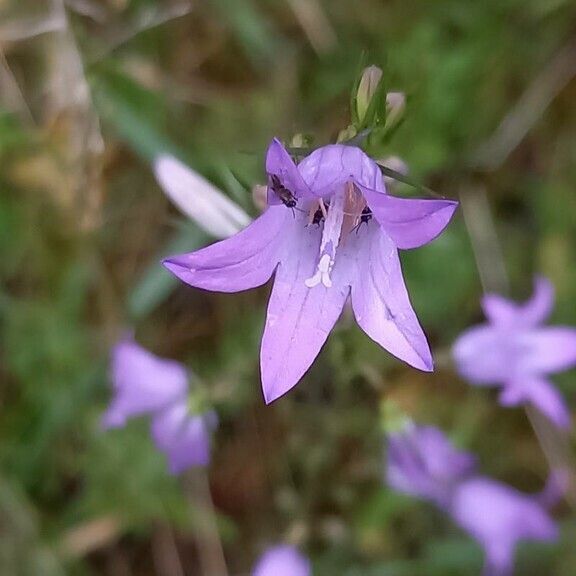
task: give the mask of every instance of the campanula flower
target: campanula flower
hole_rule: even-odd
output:
[[[171,155],[163,154],[154,159],[153,167],[156,178],[167,196],[179,209],[207,233],[217,238],[226,238],[236,233],[249,224],[251,220],[244,210],[206,179]]]
[[[404,430],[390,435],[386,469],[387,481],[395,490],[432,502],[451,517],[453,521],[474,538],[484,550],[485,556],[484,576],[507,576],[512,573],[516,543],[521,540],[553,540],[557,535],[557,528],[547,512],[547,507],[553,505],[561,495],[554,477],[541,495],[526,495],[504,484],[479,475],[472,456],[455,448],[440,430],[432,427],[411,426]]]
[[[415,426],[412,430],[391,434],[388,443],[388,459],[386,472],[388,484],[398,491],[431,501],[440,506],[447,505],[451,497],[454,486],[472,473],[475,468],[475,459],[469,454],[456,449],[440,430],[433,427]]]
[[[255,567],[252,576],[310,576],[311,572],[311,568],[309,560],[304,556],[294,547],[287,545],[280,545],[268,549],[260,558]]]
[[[557,528],[547,511],[541,504],[538,497],[524,494],[502,483],[480,476],[461,483],[455,491],[449,512],[455,522],[475,539],[483,547],[485,554],[484,576],[507,576],[513,572],[515,548],[519,540],[530,540],[551,541],[557,537]]]
[[[562,397],[547,376],[576,366],[576,328],[561,326],[542,326],[552,310],[554,299],[554,289],[549,281],[541,277],[536,279],[534,295],[525,304],[517,304],[495,294],[486,295],[482,301],[482,306],[489,323],[474,327],[464,333],[454,344],[453,353],[457,368],[461,375],[475,386],[501,386],[500,403],[509,406],[531,403],[559,427],[569,427],[570,414]]]
[[[112,401],[102,420],[104,429],[123,427],[130,418],[145,415],[152,417],[152,437],[159,450],[166,454],[170,472],[177,475],[190,467],[208,465],[210,453],[210,434],[215,425],[214,413],[192,414],[188,406],[188,375],[185,367],[176,361],[159,358],[143,348],[130,339],[124,339],[115,346],[112,353],[112,367],[111,372],[114,394]]]
[[[397,249],[416,248],[434,239],[447,225],[458,205],[451,201],[396,198],[386,194],[383,177],[376,163],[356,146],[330,145],[316,150],[297,165],[277,139],[269,147],[266,160],[268,179],[268,209],[239,234],[198,251],[169,258],[163,264],[180,279],[194,287],[221,292],[236,292],[262,285],[275,275],[261,347],[261,373],[264,396],[267,403],[277,399],[298,383],[320,351],[349,297],[358,324],[374,340],[394,355],[421,370],[432,371],[433,363],[428,343],[410,303],[401,270]]]

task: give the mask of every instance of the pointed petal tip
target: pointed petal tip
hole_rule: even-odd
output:
[[[434,372],[435,368],[433,359],[430,353],[426,355],[422,355],[418,352],[418,358],[414,360],[407,363],[413,367],[420,370],[424,372],[428,372],[429,373]]]
[[[278,386],[278,382],[274,382],[270,383],[262,376],[262,391],[264,399],[266,405],[270,405],[276,401],[280,398],[286,395],[297,383],[297,382],[288,387],[284,386]]]
[[[181,273],[185,269],[183,265],[177,261],[177,257],[169,257],[161,260],[161,264],[170,272],[176,276],[180,278]]]

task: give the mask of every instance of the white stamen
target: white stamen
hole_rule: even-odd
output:
[[[329,208],[325,218],[320,249],[320,258],[317,267],[316,273],[310,278],[305,281],[306,286],[311,288],[321,283],[329,289],[332,285],[330,274],[334,265],[336,252],[340,239],[341,231],[344,218],[344,208],[346,196],[346,187],[343,187],[336,191],[331,199]]]

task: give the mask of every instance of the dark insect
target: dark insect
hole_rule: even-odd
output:
[[[373,215],[372,211],[371,210],[367,205],[362,211],[360,216],[360,220],[359,222],[355,227],[356,233],[358,233],[358,231],[362,224],[368,224],[368,222],[372,219]]]
[[[282,184],[279,179],[278,176],[273,174],[271,176],[271,180],[272,184],[271,187],[274,192],[279,198],[285,206],[289,208],[293,208],[297,205],[297,201],[293,193]]]
[[[313,224],[319,225],[323,220],[324,219],[324,215],[321,209],[319,207],[315,212],[313,216],[312,223]]]
[[[373,215],[371,210],[367,205],[362,211],[360,218],[360,223],[366,223],[366,224],[372,219]]]

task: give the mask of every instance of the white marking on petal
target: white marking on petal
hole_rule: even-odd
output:
[[[308,288],[312,288],[320,283],[322,283],[325,287],[329,288],[333,285],[329,275],[332,267],[332,261],[329,254],[324,254],[321,258],[318,265],[317,270],[313,277],[306,280],[305,279],[305,283]]]

